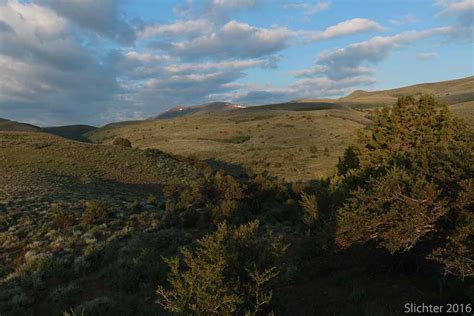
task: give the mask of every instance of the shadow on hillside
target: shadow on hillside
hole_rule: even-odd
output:
[[[53,179],[47,179],[48,184],[43,186],[48,188],[47,192],[51,200],[60,200],[73,197],[79,199],[91,200],[94,199],[131,199],[133,200],[144,199],[151,194],[156,195],[161,194],[164,184],[142,184],[126,183],[113,180],[86,178],[79,179],[74,177],[63,176],[59,177],[57,176]]]
[[[221,170],[233,176],[241,179],[245,179],[249,178],[249,174],[248,170],[244,167],[238,164],[229,163],[224,161],[215,159],[216,158],[211,158],[204,161],[212,168],[213,173],[218,171]]]

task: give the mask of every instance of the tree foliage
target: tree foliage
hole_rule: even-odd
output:
[[[339,172],[342,176],[339,181],[339,187],[351,188],[347,200],[338,211],[340,217],[338,239],[341,245],[346,246],[356,241],[375,240],[392,253],[407,252],[422,244],[431,253],[429,257],[443,263],[446,272],[464,275],[472,275],[472,242],[473,236],[472,195],[473,159],[472,134],[461,121],[453,118],[445,106],[439,106],[432,97],[423,96],[417,100],[412,97],[401,97],[393,107],[387,107],[373,115],[373,123],[361,137],[358,146],[346,152],[339,164]]]
[[[259,223],[255,221],[232,229],[225,223],[220,224],[216,232],[204,237],[197,242],[197,246],[195,250],[186,249],[182,251],[185,269],[181,269],[182,262],[179,257],[165,259],[170,268],[168,276],[169,290],[160,285],[157,290],[159,297],[158,302],[168,311],[185,314],[206,315],[255,314],[271,301],[272,293],[266,286],[278,273],[274,265],[277,259],[286,251],[286,247],[279,238],[268,232],[263,237],[259,232]]]

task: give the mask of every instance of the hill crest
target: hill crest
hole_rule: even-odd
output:
[[[191,106],[187,106],[179,105],[148,119],[149,120],[166,119],[173,118],[185,115],[197,113],[215,112],[222,111],[237,109],[245,108],[246,106],[238,104],[227,102],[217,101],[219,102],[214,102],[197,105]]]

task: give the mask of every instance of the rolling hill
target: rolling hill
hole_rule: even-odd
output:
[[[231,103],[227,102],[211,102],[213,103],[208,103],[200,105],[190,106],[177,106],[170,109],[156,116],[149,118],[149,120],[168,119],[195,113],[202,113],[223,111],[237,109],[241,108],[245,108],[245,106]]]
[[[395,103],[399,96],[408,95],[432,94],[442,102],[448,103],[453,113],[467,120],[470,124],[474,124],[474,76],[461,79],[435,83],[429,83],[389,90],[371,92],[357,91],[341,99],[304,99],[282,103],[223,110],[222,103],[216,103],[218,111],[211,111],[212,107],[194,111],[178,110],[179,116],[170,115],[167,120],[154,120],[114,123],[88,133],[87,137],[94,142],[109,142],[116,136],[128,138],[137,148],[157,148],[163,151],[210,161],[215,165],[237,172],[243,167],[258,173],[267,171],[272,175],[291,181],[308,180],[331,174],[339,156],[348,145],[356,140],[358,131],[370,123],[367,117],[373,108]]]
[[[0,118],[0,131],[19,131],[34,132],[41,131],[41,128],[37,126],[25,123],[24,123],[13,121],[6,119]]]
[[[20,196],[34,196],[38,190],[50,196],[54,196],[54,192],[60,195],[68,191],[67,188],[74,188],[73,192],[80,198],[85,198],[90,195],[97,195],[100,191],[117,192],[125,192],[130,191],[143,192],[144,186],[156,191],[161,185],[171,182],[180,181],[191,181],[197,173],[196,169],[188,164],[160,151],[144,151],[118,146],[111,146],[82,143],[43,133],[13,132],[0,132],[0,164],[1,168],[0,185],[3,191]]]
[[[52,127],[40,127],[30,124],[19,122],[13,121],[6,119],[0,118],[0,131],[11,132],[17,131],[22,132],[43,132],[59,136],[73,140],[83,141],[87,142],[89,140],[83,135],[98,128],[88,125],[71,125]]]
[[[166,120],[144,121],[113,128],[99,129],[88,135],[91,140],[100,143],[107,143],[119,136],[128,138],[137,148],[158,148],[163,151],[210,161],[215,165],[229,170],[238,171],[241,166],[259,173],[267,170],[272,175],[281,177],[291,181],[311,179],[331,173],[339,156],[347,145],[355,140],[358,131],[369,123],[365,112],[348,109],[327,109],[316,111],[288,111],[254,108],[239,110],[203,113]]]
[[[349,95],[338,100],[340,103],[352,106],[364,106],[366,107],[378,105],[386,105],[393,104],[399,96],[429,94],[437,98],[439,102],[451,105],[464,102],[474,101],[474,76],[465,78],[440,82],[419,84],[401,88],[371,92],[359,90],[354,92]]]
[[[51,127],[47,127],[40,129],[43,131],[55,135],[74,140],[83,141],[89,141],[84,135],[93,131],[98,128],[93,126],[87,125],[66,125],[68,126]]]

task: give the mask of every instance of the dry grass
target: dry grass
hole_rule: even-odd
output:
[[[312,179],[331,174],[337,161],[346,146],[355,140],[357,133],[368,121],[364,116],[364,112],[349,110],[289,111],[271,111],[239,110],[216,113],[210,113],[193,115],[170,120],[146,121],[132,125],[123,126],[113,129],[98,130],[89,137],[95,142],[106,142],[118,136],[129,138],[133,145],[140,148],[157,148],[166,152],[199,158],[220,160],[228,164],[241,165],[259,173],[267,170],[270,174],[291,181]]]

